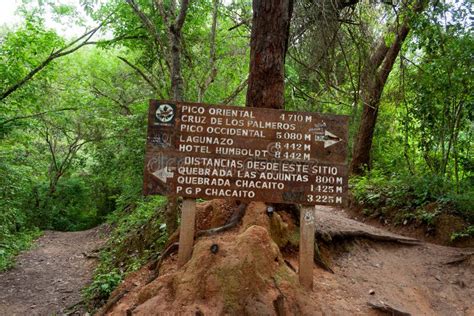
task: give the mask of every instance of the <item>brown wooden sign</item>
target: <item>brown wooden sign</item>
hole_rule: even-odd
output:
[[[144,182],[144,193],[199,198],[232,198],[244,201],[251,200],[280,203],[297,203],[309,205],[328,205],[341,206],[345,205],[348,186],[346,160],[347,154],[348,116],[328,115],[303,112],[291,112],[271,109],[199,104],[195,103],[151,100],[148,117],[148,130]]]

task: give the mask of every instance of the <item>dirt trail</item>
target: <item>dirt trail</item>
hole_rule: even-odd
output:
[[[17,315],[49,315],[62,314],[66,308],[82,301],[80,290],[90,281],[96,260],[87,257],[94,252],[103,244],[99,227],[90,230],[78,232],[64,232],[46,231],[43,236],[38,239],[33,249],[18,255],[14,268],[0,275],[0,315],[6,315],[10,316]]]

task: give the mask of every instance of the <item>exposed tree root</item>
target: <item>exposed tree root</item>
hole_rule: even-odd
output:
[[[152,276],[147,280],[146,284],[149,284],[159,276],[159,270],[165,258],[166,258],[172,253],[178,250],[179,246],[179,242],[175,242],[167,247],[163,253],[161,255],[158,260],[155,261],[151,264],[149,269],[154,271]]]
[[[381,229],[373,227],[357,221],[333,214],[331,210],[326,211],[316,210],[315,215],[316,220],[315,231],[316,236],[325,241],[330,242],[334,239],[354,239],[361,238],[374,241],[391,242],[403,244],[418,244],[421,242],[412,238],[401,236],[387,232]]]
[[[334,239],[340,238],[341,239],[352,239],[363,238],[374,241],[392,242],[404,244],[415,245],[420,243],[420,241],[416,239],[405,237],[398,237],[394,235],[384,235],[374,234],[366,231],[358,230],[352,231],[333,231],[329,233],[325,232],[322,233],[317,231],[315,232],[316,236],[327,242],[331,242]]]
[[[127,289],[121,292],[108,300],[106,304],[94,315],[97,316],[102,316],[106,315],[109,310],[120,300],[130,291]]]
[[[277,316],[284,316],[286,315],[284,307],[284,296],[281,294],[279,294],[277,298],[273,301],[273,303]]]
[[[284,306],[285,304],[285,296],[279,287],[277,282],[275,278],[273,276],[272,279],[277,290],[278,290],[279,294],[275,300],[273,301],[273,305],[277,316],[285,316],[286,314]]]
[[[327,261],[322,255],[319,248],[317,241],[315,241],[314,246],[314,262],[319,266],[325,270],[329,272],[334,273],[334,272],[330,266],[329,265]]]
[[[99,257],[99,255],[98,254],[94,254],[90,253],[82,252],[82,254],[85,258],[90,259],[98,259]]]
[[[453,260],[451,260],[443,263],[446,265],[456,265],[464,262],[468,260],[473,256],[474,256],[474,253],[465,253],[457,256],[458,257]]]
[[[393,307],[382,301],[377,301],[379,302],[368,302],[367,304],[372,308],[389,314],[393,316],[411,316],[411,314],[400,310]]]
[[[196,237],[208,236],[220,233],[228,230],[238,225],[245,214],[245,211],[247,207],[247,203],[241,203],[234,209],[233,213],[228,222],[224,225],[219,227],[213,228],[206,230],[201,230],[196,233]]]
[[[64,315],[72,315],[76,313],[84,303],[84,300],[80,300],[80,301],[74,304],[67,307],[64,311]]]
[[[294,272],[296,273],[297,271],[295,267],[291,264],[291,262],[285,259],[284,260],[285,264]]]

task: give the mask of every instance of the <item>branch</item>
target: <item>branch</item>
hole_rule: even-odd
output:
[[[170,25],[170,24],[168,20],[168,17],[165,9],[163,5],[163,1],[161,0],[155,0],[155,3],[162,18],[164,22],[164,24],[168,29]],[[172,15],[174,15],[174,12],[172,12]],[[172,9],[169,10],[173,11]]]
[[[41,112],[29,115],[15,117],[4,121],[0,122],[0,126],[6,125],[7,124],[13,121],[20,120],[24,119],[31,118],[44,115],[44,114],[58,112],[71,110],[74,111],[79,109],[77,108],[63,108],[61,109],[53,110]]]
[[[143,25],[155,39],[155,40],[159,38],[158,33],[158,32],[155,25],[154,24],[149,18],[139,7],[137,3],[133,0],[126,0],[126,1],[131,7],[135,13],[140,19]]]
[[[107,94],[103,92],[98,88],[96,86],[92,86],[92,88],[96,94],[111,100],[118,105],[121,109],[125,110],[125,114],[127,115],[131,115],[132,113],[126,104],[124,104],[118,100]]]
[[[42,62],[36,67],[32,70],[22,79],[2,92],[0,96],[0,102],[6,98],[15,91],[21,87],[54,60],[60,57],[70,54],[74,52],[88,43],[91,38],[107,21],[111,15],[109,15],[102,23],[93,29],[85,33],[81,36],[75,40],[58,50],[53,52]]]
[[[148,31],[154,40],[155,43],[162,52],[165,52],[164,48],[161,43],[161,39],[159,35],[159,33],[155,25],[150,19],[139,7],[135,0],[126,0],[126,1],[132,8],[135,13],[139,18],[141,21],[143,25]],[[165,59],[168,69],[171,69],[169,61],[168,61],[166,57]]]
[[[427,73],[426,72],[422,67],[406,57],[407,56],[402,55],[401,58],[402,60],[406,61],[415,67],[420,71],[423,73]]]
[[[346,7],[352,6],[358,3],[360,1],[358,0],[340,0],[338,1],[336,0],[335,3],[336,8],[340,10],[341,10]]]
[[[102,44],[107,45],[115,43],[120,41],[127,40],[140,39],[140,40],[148,38],[147,36],[143,35],[124,35],[108,40],[90,41],[85,44],[88,45],[98,45]]]
[[[325,83],[325,87],[329,89],[328,90],[328,92],[332,93],[330,89],[329,88],[332,88],[339,92],[347,95],[348,93],[340,88],[334,84],[327,78],[325,76],[320,70],[313,66],[308,65],[297,57],[290,53],[286,54],[299,64],[304,67],[315,72],[324,82]]]
[[[233,92],[232,94],[222,101],[222,104],[226,105],[233,101],[238,95],[241,92],[247,87],[248,80],[248,76],[246,79],[241,82]]]
[[[240,22],[229,28],[228,31],[231,31],[243,25],[249,26],[249,20],[247,19],[245,19]]]
[[[121,60],[137,72],[149,85],[153,88],[155,92],[159,90],[157,87],[148,76],[135,65],[134,65],[126,59],[123,57],[118,56],[119,59]]]
[[[58,166],[55,154],[55,146],[53,146],[51,139],[50,140],[48,132],[49,133],[48,129],[46,129],[45,139],[48,145],[52,158],[52,163],[54,167],[55,171],[59,171]]]
[[[174,29],[178,34],[181,30],[185,20],[187,11],[189,4],[189,0],[182,0],[181,2],[179,15],[178,16],[174,25]]]
[[[396,31],[396,36],[394,41],[390,47],[386,47],[383,63],[381,62],[376,66],[381,68],[377,71],[375,79],[378,80],[374,83],[383,87],[389,75],[402,46],[410,30],[410,19],[406,19],[402,25]],[[413,6],[414,13],[419,13],[423,11],[427,5],[426,0],[416,0]],[[382,38],[383,45],[387,46],[384,39]]]

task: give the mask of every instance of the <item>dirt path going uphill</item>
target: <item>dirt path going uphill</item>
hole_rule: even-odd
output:
[[[0,275],[0,315],[7,315],[11,316],[18,315],[49,315],[62,314],[65,308],[81,302],[81,290],[90,280],[97,260],[89,257],[102,245],[101,234],[98,227],[90,230],[78,232],[64,232],[46,231],[43,236],[38,239],[33,249],[18,255],[14,268]]]

